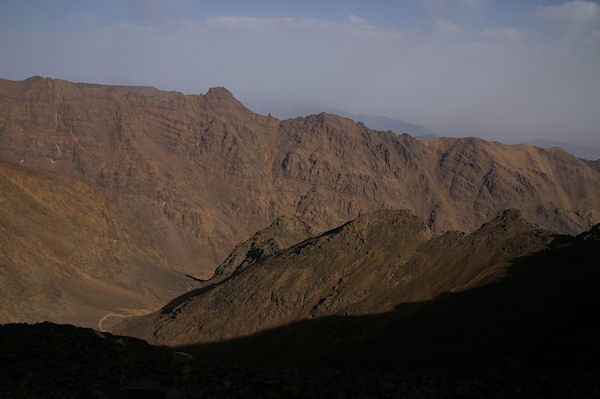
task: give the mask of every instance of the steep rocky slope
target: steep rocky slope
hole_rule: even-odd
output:
[[[125,87],[79,84],[36,77],[20,82],[0,80],[0,156],[29,166],[73,176],[97,188],[135,220],[142,231],[155,239],[170,268],[208,279],[236,243],[268,225],[279,215],[297,216],[317,231],[324,231],[368,211],[385,208],[407,208],[423,219],[436,235],[450,229],[472,231],[507,207],[519,208],[527,219],[562,233],[578,233],[600,222],[600,172],[590,164],[557,149],[545,150],[525,145],[511,146],[474,139],[444,139],[420,142],[409,136],[371,130],[346,118],[323,114],[283,121],[251,113],[224,88],[210,89],[206,95],[186,95],[143,87]]]
[[[33,170],[22,165],[0,160],[0,323],[49,320],[99,328],[99,321],[108,314],[136,314],[156,309],[174,296],[182,293],[194,286],[189,278],[166,268],[166,262],[152,241],[138,230],[135,225],[97,190],[77,180]]]
[[[274,255],[259,260],[220,283],[189,293],[153,314],[125,320],[115,327],[116,332],[140,337],[157,344],[186,345],[238,337],[297,321],[332,316],[374,314],[393,311],[399,304],[429,301],[447,292],[457,292],[496,280],[501,277],[514,258],[547,247],[554,235],[524,221],[517,210],[509,210],[471,234],[452,232],[434,238],[420,219],[407,211],[382,210],[364,215],[338,228],[290,247]]]

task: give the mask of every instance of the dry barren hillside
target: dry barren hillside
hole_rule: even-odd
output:
[[[498,280],[514,259],[545,248],[553,241],[553,234],[524,221],[517,210],[509,210],[471,234],[450,232],[434,238],[420,219],[407,211],[381,210],[361,216],[357,219],[319,236],[305,240],[275,254],[267,256],[244,268],[225,280],[189,293],[153,314],[123,321],[115,330],[119,333],[138,336],[156,344],[185,345],[235,338],[306,319],[317,319],[330,316],[379,314],[392,311],[401,304],[429,301],[445,293],[458,292]]]
[[[0,161],[0,323],[49,321],[69,323],[99,328],[98,322],[107,314],[137,314],[158,308],[174,295],[180,294],[193,287],[192,281],[184,275],[169,270],[152,240],[141,233],[130,220],[97,190],[78,180],[33,170],[19,164]]]
[[[214,88],[204,95],[186,95],[143,87],[125,87],[82,84],[36,77],[20,82],[0,80],[0,156],[33,168],[69,175],[95,187],[135,220],[140,229],[155,239],[170,268],[208,279],[237,242],[270,224],[279,215],[299,217],[317,231],[327,230],[365,212],[385,208],[410,208],[436,234],[452,229],[471,231],[509,207],[520,209],[527,219],[562,233],[578,233],[600,222],[600,173],[593,165],[558,149],[546,150],[525,145],[511,146],[474,139],[442,139],[420,142],[409,136],[369,130],[363,125],[334,115],[324,114],[282,121],[253,113],[236,100],[225,88]]]

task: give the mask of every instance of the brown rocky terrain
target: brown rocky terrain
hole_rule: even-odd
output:
[[[310,227],[299,218],[277,217],[273,223],[264,229],[259,231],[246,240],[236,245],[231,253],[223,263],[215,269],[215,273],[210,280],[211,283],[222,280],[235,272],[244,268],[258,261],[276,253],[299,242],[303,241],[313,235]]]
[[[174,296],[183,293],[194,286],[193,281],[184,275],[167,269],[166,262],[151,239],[140,232],[131,221],[97,190],[78,180],[64,176],[34,170],[22,165],[0,160],[0,323],[23,321],[33,322],[47,320],[100,328],[99,321],[109,314],[123,315],[145,313],[157,308]]]
[[[597,261],[600,251],[600,225],[576,237],[553,234],[523,220],[518,211],[509,210],[471,234],[452,232],[433,238],[424,224],[407,211],[379,211],[261,259],[216,284],[170,304],[155,314],[125,320],[115,328],[122,333],[135,334],[155,343],[166,344],[199,358],[276,367],[277,371],[290,367],[306,367],[330,382],[323,385],[333,389],[322,397],[350,391],[349,397],[366,397],[349,381],[339,388],[335,381],[343,374],[367,386],[378,386],[369,378],[384,378],[375,397],[574,397],[600,394],[597,339],[600,323],[598,314],[600,274]]]
[[[360,213],[385,208],[410,208],[436,235],[452,229],[471,232],[507,208],[518,208],[528,220],[560,233],[579,233],[600,222],[600,173],[594,163],[582,161],[559,149],[542,149],[524,145],[512,146],[471,138],[418,141],[409,136],[369,130],[364,125],[333,115],[323,114],[283,121],[250,112],[223,88],[210,89],[206,95],[186,95],[143,87],[128,87],[82,84],[36,77],[20,82],[0,80],[0,157],[40,170],[69,175],[95,187],[135,221],[140,230],[156,241],[169,268],[207,279],[237,243],[273,222],[278,215],[297,216],[317,231],[323,231],[357,217]]]
[[[194,97],[150,88],[90,85],[36,77],[19,83],[0,79],[0,325],[0,397],[592,397],[600,395],[597,341],[600,271],[600,216],[600,161],[582,161],[558,149],[512,146],[471,138],[418,141],[409,136],[370,130],[361,124],[328,113],[282,121],[250,112],[222,87]],[[7,324],[11,322],[43,320],[106,329],[170,347],[157,348],[138,340],[70,326]],[[199,283],[185,274],[212,279]]]
[[[35,325],[13,324],[0,325],[0,396],[9,398],[36,397],[133,398],[142,397],[181,398],[233,397],[406,398],[522,397],[531,398],[597,397],[600,392],[597,337],[600,333],[598,316],[600,272],[597,260],[600,255],[600,225],[576,237],[554,234],[524,221],[516,210],[509,210],[471,234],[452,232],[433,238],[424,223],[406,211],[381,211],[363,215],[353,222],[264,257],[245,251],[251,262],[218,283],[164,309],[159,313],[125,325],[140,327],[149,319],[159,322],[152,339],[157,342],[211,341],[229,336],[233,338],[178,347],[154,347],[140,340],[87,329],[43,323]],[[295,230],[294,220],[281,220],[237,248],[268,248],[278,228]],[[236,318],[245,317],[251,328],[241,330]]]
[[[151,343],[175,346],[221,341],[253,334],[303,320],[318,319],[329,316],[359,316],[392,312],[400,305],[430,301],[447,293],[459,292],[496,281],[502,278],[515,260],[546,248],[555,240],[554,234],[524,221],[517,210],[509,210],[471,234],[449,232],[434,238],[423,222],[408,211],[379,210],[373,213],[364,214],[355,220],[328,232],[301,242],[277,253],[257,260],[226,279],[188,293],[153,314],[123,320],[114,327],[117,333],[141,337]]]

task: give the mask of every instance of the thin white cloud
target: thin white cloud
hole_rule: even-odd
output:
[[[346,22],[351,24],[360,25],[367,25],[367,21],[364,19],[355,15],[351,14],[346,17]]]
[[[534,13],[536,17],[541,19],[579,25],[585,25],[600,20],[600,5],[594,2],[582,0],[573,0],[560,5],[548,6],[541,6],[537,7]]]
[[[469,8],[478,8],[483,6],[485,2],[484,0],[459,0],[459,2]]]
[[[268,18],[241,16],[225,16],[207,17],[206,21],[210,26],[240,29],[281,29],[327,30],[350,26],[357,27],[370,28],[365,20],[355,15],[350,15],[342,22],[338,22],[319,19],[293,18],[286,17]],[[191,21],[187,21],[188,27]]]
[[[491,38],[497,40],[502,40],[517,41],[521,40],[525,37],[525,33],[520,29],[513,27],[490,27],[483,30],[483,36]]]
[[[119,23],[113,26],[104,26],[104,30],[108,31],[127,32],[136,32],[145,34],[149,34],[154,32],[154,28],[152,27],[140,26],[135,24],[129,23]]]
[[[188,2],[186,0],[144,0],[144,3],[147,10],[156,15],[160,14],[161,7],[166,6],[166,7],[181,6]]]
[[[396,30],[381,28],[370,25],[365,19],[355,15],[349,15],[342,21],[334,21],[318,19],[279,17],[272,18],[266,17],[226,16],[206,17],[202,24],[189,20],[183,21],[183,26],[189,30],[201,30],[205,28],[213,28],[226,29],[239,32],[244,31],[251,33],[276,32],[280,33],[292,31],[303,31],[308,34],[341,35],[346,34],[354,37],[400,39],[408,36]]]
[[[437,14],[446,13],[448,9],[448,4],[447,0],[415,0],[417,1],[423,5],[428,11],[428,12]]]
[[[458,7],[464,10],[465,9],[468,11],[472,11],[482,9],[485,3],[485,0],[413,0],[419,3],[431,14],[439,16],[445,15],[449,12],[454,8]]]
[[[95,22],[95,19],[93,15],[87,14],[69,13],[68,16],[72,18],[74,18],[80,21],[81,22],[88,24]]]
[[[431,20],[434,28],[434,31],[438,33],[455,33],[461,31],[461,27],[444,18],[435,18]]]

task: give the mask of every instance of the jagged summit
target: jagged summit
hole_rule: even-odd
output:
[[[505,228],[516,225],[531,225],[523,217],[521,212],[517,209],[511,208],[502,211],[493,219],[489,222],[482,225],[482,229],[490,230],[500,228]]]
[[[233,94],[230,91],[223,87],[213,87],[208,90],[206,94],[207,97],[224,98],[234,98]]]
[[[205,101],[207,106],[220,112],[230,113],[229,118],[236,118],[241,116],[250,118],[253,112],[244,106],[241,102],[236,99],[230,91],[223,87],[213,87],[208,90],[206,94],[202,96]]]
[[[235,272],[244,268],[256,262],[276,253],[313,235],[311,228],[307,224],[297,217],[289,218],[291,217],[279,216],[271,224],[264,229],[256,233],[247,240],[236,245],[231,253],[223,263],[217,267],[211,280],[214,281],[228,277]]]

